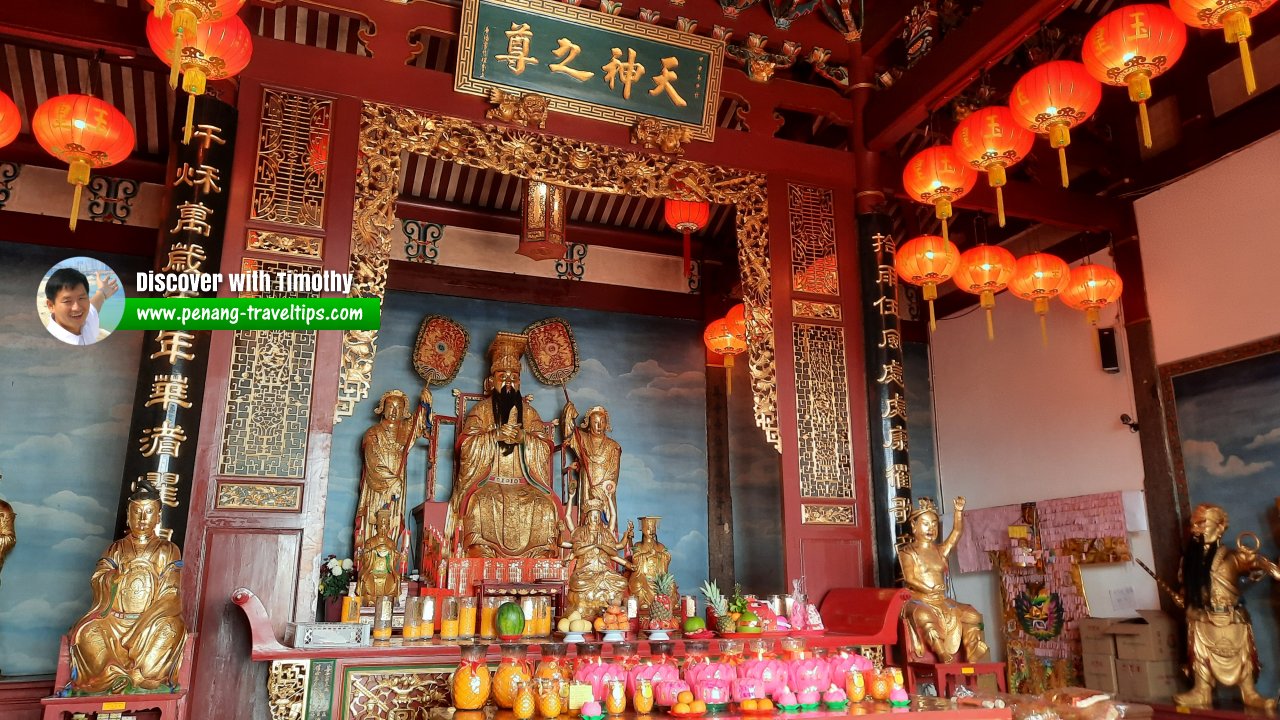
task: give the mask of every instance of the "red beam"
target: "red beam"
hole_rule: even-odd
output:
[[[898,35],[912,6],[916,3],[911,0],[886,0],[882,2],[876,2],[868,9],[863,25],[862,54],[874,58],[879,58]],[[879,63],[887,65],[892,63]]]
[[[1107,230],[1119,237],[1137,232],[1131,201],[1072,192],[1061,188],[1034,184],[1009,182],[1004,189],[1005,212],[1008,216],[1029,219],[1063,228],[1085,230]],[[978,210],[994,214],[996,210],[995,192],[981,179],[977,187],[954,204],[960,208]]]
[[[164,183],[165,164],[155,156],[143,155],[136,152],[122,162],[94,172],[94,174],[120,178],[125,178],[153,184]],[[30,135],[20,135],[14,142],[0,150],[0,161],[64,170],[68,169],[67,165],[45,152]]]
[[[0,241],[43,245],[99,253],[116,253],[150,258],[154,257],[157,243],[158,231],[152,228],[86,220],[82,219],[78,224],[75,232],[70,231],[67,218],[63,217],[33,214],[8,210],[2,213],[3,220],[0,224]]]
[[[1043,22],[1054,18],[1070,0],[988,0],[959,27],[939,42],[932,51],[890,88],[871,99],[866,118],[867,145],[874,150],[886,150],[926,119],[929,113],[960,92],[985,67],[1010,52]]]
[[[145,15],[135,10],[110,4],[77,0],[41,0],[37,3],[17,0],[0,1],[0,33],[7,35],[92,51],[102,50],[109,55],[131,57],[151,53],[145,34]]]

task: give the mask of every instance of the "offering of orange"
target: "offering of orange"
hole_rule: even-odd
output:
[[[603,632],[612,630],[617,631],[625,631],[629,629],[630,624],[625,609],[620,606],[613,605],[604,609],[602,615],[594,620],[593,625],[594,629],[599,632]]]
[[[771,711],[775,708],[773,702],[767,698],[762,698],[757,700],[756,709],[762,712],[767,711]]]
[[[677,703],[680,704],[688,705],[694,702],[694,694],[690,691],[680,691],[677,696]]]
[[[758,703],[756,699],[747,698],[740,703],[740,709],[745,712],[754,712],[758,710]]]
[[[672,707],[672,712],[676,714],[683,715],[688,714],[691,712],[689,704],[683,702],[679,702]]]
[[[689,704],[689,711],[695,714],[699,714],[707,712],[707,707],[704,701],[699,700],[695,700]]]

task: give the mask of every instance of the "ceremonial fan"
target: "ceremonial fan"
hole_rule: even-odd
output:
[[[422,321],[412,355],[413,366],[418,375],[426,382],[425,392],[430,398],[430,387],[452,382],[458,374],[465,358],[469,342],[469,334],[463,326],[449,318],[439,315],[429,315]],[[428,478],[425,498],[427,502],[434,500],[435,488],[436,446],[435,438],[431,437],[428,444]],[[428,434],[434,436],[436,429],[431,421],[431,404],[428,400],[425,404]],[[446,537],[452,531],[448,526],[450,518],[446,518]],[[443,546],[443,537],[437,533],[438,545]],[[424,402],[420,399],[418,412],[424,411]],[[434,566],[426,564],[424,559],[424,567],[429,573]],[[407,459],[407,446],[402,463]]]
[[[576,376],[580,369],[578,351],[572,330],[567,320],[551,317],[532,323],[523,330],[527,340],[526,352],[531,372],[539,382],[548,385],[560,385],[567,404],[570,404],[567,388],[567,383]],[[562,500],[568,507],[577,493],[570,490],[568,483],[562,482]],[[580,434],[575,423],[572,428],[564,428],[565,433],[572,432],[576,439]],[[579,470],[584,474],[588,471],[584,463]]]

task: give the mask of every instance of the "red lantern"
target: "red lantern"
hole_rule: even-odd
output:
[[[1005,215],[1001,188],[1006,184],[1006,169],[1019,162],[1029,153],[1034,143],[1034,134],[1019,126],[1011,111],[1005,106],[991,106],[973,112],[960,122],[953,134],[952,142],[958,157],[972,166],[987,173],[989,184],[996,191],[998,223],[1001,227],[1005,226]]]
[[[745,338],[735,334],[729,322],[723,317],[710,323],[704,332],[704,342],[710,351],[723,356],[725,368],[730,369],[734,366],[733,358],[747,349]],[[731,394],[731,375],[726,372],[726,392]]]
[[[925,235],[910,240],[896,250],[894,263],[896,272],[905,282],[923,287],[923,295],[929,306],[929,330],[936,330],[936,322],[933,302],[937,296],[937,285],[951,278],[959,264],[960,252],[956,245],[941,237],[933,235]]]
[[[1096,111],[1101,99],[1101,85],[1089,75],[1083,64],[1072,61],[1052,61],[1034,68],[1019,79],[1015,85],[1010,100],[1010,107],[1015,117],[1022,126],[1037,133],[1048,134],[1051,146],[1059,150],[1062,184],[1065,188],[1070,184],[1064,149],[1070,144],[1070,129],[1085,121]]]
[[[13,100],[4,92],[0,90],[0,147],[4,147],[12,142],[20,132],[22,119],[19,110]]]
[[[954,149],[948,145],[938,145],[924,150],[917,154],[908,162],[903,174],[904,187],[910,196],[921,203],[935,205],[936,217],[942,221],[942,238],[949,239],[947,221],[952,215],[952,203],[966,194],[976,182],[977,172],[958,157]]]
[[[737,303],[726,314],[725,319],[728,324],[732,333],[745,341],[748,336],[745,303]]]
[[[1015,296],[1032,302],[1036,314],[1040,316],[1043,343],[1047,346],[1047,327],[1046,318],[1050,300],[1061,292],[1067,286],[1070,269],[1067,263],[1055,255],[1044,253],[1035,253],[1018,259],[1015,265],[1013,274],[1009,281],[1009,289]]]
[[[170,87],[176,87],[181,60],[179,56],[182,49],[189,46],[198,26],[204,24],[220,22],[236,15],[247,0],[148,0],[154,7],[154,18],[159,19],[168,14],[171,18],[170,28],[173,36],[181,38],[182,42],[175,45],[169,56],[162,56],[162,60],[171,65]]]
[[[1107,14],[1088,32],[1082,48],[1083,63],[1091,76],[1105,84],[1127,87],[1131,101],[1138,102],[1144,146],[1148,148],[1152,146],[1146,103],[1152,94],[1151,79],[1164,73],[1178,61],[1186,45],[1186,29],[1173,12],[1163,5],[1139,4],[1124,7]]]
[[[1252,32],[1250,18],[1268,9],[1277,0],[1170,0],[1171,9],[1178,19],[1189,26],[1204,29],[1223,29],[1227,43],[1238,43],[1247,93],[1251,95],[1257,90],[1248,42]]]
[[[183,89],[189,94],[184,132],[184,143],[190,142],[195,97],[205,92],[207,80],[219,80],[234,76],[242,71],[249,63],[252,53],[252,36],[244,22],[234,15],[220,22],[199,24],[193,32],[178,36],[164,22],[153,15],[147,18],[147,36],[151,47],[158,57],[183,73]]]
[[[539,181],[530,180],[526,184],[526,190],[522,205],[522,224],[520,242],[516,253],[538,261],[562,259],[566,253],[566,204],[562,187]]]
[[[1092,325],[1098,325],[1100,309],[1119,301],[1123,288],[1123,283],[1118,273],[1110,267],[1093,264],[1085,264],[1071,270],[1066,288],[1060,294],[1061,301],[1070,308],[1084,311],[1088,322]]]
[[[1016,263],[1013,255],[1008,251],[998,246],[980,245],[966,251],[960,256],[959,264],[954,275],[956,285],[960,290],[980,295],[980,306],[986,310],[988,335],[989,340],[994,338],[992,311],[995,303],[994,295],[1007,287]]]
[[[124,114],[111,105],[92,96],[70,94],[52,97],[38,107],[32,119],[31,127],[37,141],[50,154],[69,165],[68,181],[75,186],[69,228],[75,231],[82,188],[88,183],[91,169],[108,167],[125,159],[133,150],[136,142],[134,129]]]
[[[683,251],[683,269],[685,277],[690,276],[691,264],[691,233],[701,230],[708,222],[710,210],[710,204],[704,201],[695,201],[668,198],[664,199],[664,217],[668,226],[677,231],[683,233],[684,238]]]

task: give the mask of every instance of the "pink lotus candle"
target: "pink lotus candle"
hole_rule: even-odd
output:
[[[790,707],[798,704],[797,696],[784,686],[782,689],[775,693],[774,698],[776,704],[780,706]]]
[[[903,687],[899,685],[895,685],[889,696],[889,703],[895,707],[903,707],[909,704],[909,696]]]
[[[851,668],[861,671],[873,669],[873,663],[862,655],[854,653],[848,653],[827,658],[830,680],[834,683],[842,682]]]
[[[754,678],[761,681],[764,692],[768,695],[772,695],[787,685],[789,675],[786,663],[775,659],[748,659],[739,669],[740,676],[746,678]]]
[[[627,676],[626,670],[620,666],[611,664],[590,664],[586,665],[579,665],[576,669],[573,677],[574,681],[591,685],[594,698],[604,698],[603,690],[607,682],[614,680],[626,682]]]
[[[727,681],[739,676],[736,667],[725,663],[716,662],[693,664],[686,668],[685,679],[690,685],[696,687],[699,682],[709,679],[723,680]]]
[[[833,685],[822,695],[823,702],[829,705],[838,705],[847,702],[848,698],[845,691]]]
[[[757,678],[744,677],[735,679],[731,682],[733,702],[741,702],[747,699],[759,699],[765,697],[764,683],[761,679]]]
[[[709,705],[729,703],[730,698],[730,685],[728,680],[710,679],[704,679],[694,687],[695,698]]]
[[[680,680],[673,680],[655,683],[654,688],[655,701],[657,705],[665,707],[676,705],[678,693],[691,690],[689,684]]]
[[[787,666],[788,670],[788,677],[792,686],[802,688],[808,687],[819,688],[827,688],[830,684],[830,673],[826,658],[809,657],[790,661]]]
[[[808,688],[796,694],[796,699],[801,706],[816,705],[820,702],[820,694],[815,688]]]
[[[598,717],[604,715],[600,702],[592,700],[583,704],[580,709],[580,714],[584,717]]]
[[[638,679],[648,679],[655,688],[659,682],[679,680],[679,672],[674,666],[666,664],[642,664],[634,667],[628,672],[627,681],[628,694],[634,695]]]

